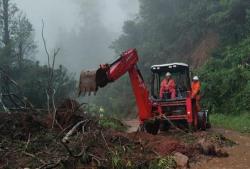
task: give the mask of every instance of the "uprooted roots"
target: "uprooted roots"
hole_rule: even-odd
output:
[[[69,168],[73,169],[82,168],[99,168],[108,169],[112,168],[116,169],[129,168],[151,168],[155,165],[164,167],[169,166],[175,166],[172,159],[173,152],[180,152],[194,161],[199,154],[222,156],[227,155],[217,148],[225,145],[223,144],[227,141],[224,137],[216,135],[211,135],[205,132],[200,134],[186,135],[183,133],[178,134],[169,132],[167,135],[160,134],[155,136],[144,132],[127,133],[115,130],[110,128],[120,129],[125,126],[111,118],[99,118],[83,113],[84,111],[78,108],[80,105],[73,101],[68,102],[59,108],[57,114],[57,124],[53,130],[51,129],[50,118],[43,114],[38,114],[18,113],[9,115],[4,113],[0,113],[0,168],[37,168],[41,169],[64,168]]]

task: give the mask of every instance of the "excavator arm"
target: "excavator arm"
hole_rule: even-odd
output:
[[[146,86],[140,71],[137,66],[137,63],[139,59],[136,49],[129,49],[121,54],[121,57],[114,61],[113,63],[100,65],[100,68],[96,71],[82,71],[80,78],[79,90],[79,94],[83,93],[85,95],[87,91],[89,94],[92,92],[96,93],[99,87],[105,87],[108,83],[113,82],[117,80],[127,72],[129,73],[130,80],[135,97],[138,110],[139,117],[142,123],[152,117],[152,104],[149,98],[149,92]]]

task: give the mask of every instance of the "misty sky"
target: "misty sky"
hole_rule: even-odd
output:
[[[113,40],[117,38],[121,32],[123,23],[124,21],[135,17],[139,7],[137,0],[13,0],[17,5],[27,16],[34,27],[36,36],[35,39],[39,45],[39,51],[36,58],[44,64],[47,60],[43,49],[41,35],[41,20],[43,19],[45,23],[45,34],[47,41],[50,50],[54,48],[59,44],[63,47],[64,55],[61,59],[58,55],[58,61],[74,71],[79,71],[73,68],[77,66],[84,66],[82,63],[75,66],[68,62],[73,59],[79,62],[82,59],[90,59],[90,66],[98,65],[97,60],[100,62],[105,60],[110,59],[108,55],[112,54],[112,50],[108,48]],[[83,24],[93,25],[91,27],[98,26],[99,29],[94,31],[104,31],[103,38],[101,33],[92,43],[99,42],[100,50],[96,54],[97,49],[91,43],[91,39],[84,38],[85,35],[92,34],[91,30],[85,29],[86,25]],[[76,46],[80,44],[82,39],[82,44],[89,42],[88,52],[90,52],[90,57],[88,57],[84,50],[79,50],[80,46]],[[66,49],[68,45],[66,41],[71,39],[70,45],[70,49]],[[73,37],[77,38],[76,44],[74,45]],[[71,57],[66,56],[68,50]],[[93,18],[86,18],[88,14]],[[86,56],[81,56],[83,52]],[[101,41],[97,41],[99,37]],[[90,49],[92,45],[94,49]],[[73,50],[77,52],[73,54]],[[96,59],[92,58],[96,55]],[[96,17],[100,20],[95,20]],[[74,49],[75,45],[77,49]],[[107,50],[103,49],[107,47]],[[104,56],[101,56],[102,52]]]

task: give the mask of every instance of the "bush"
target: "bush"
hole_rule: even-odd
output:
[[[168,157],[163,157],[152,161],[149,166],[149,169],[174,169],[178,166],[177,165],[173,157],[171,156],[166,156]]]
[[[101,117],[99,121],[99,124],[103,127],[109,129],[111,128],[112,129],[119,131],[125,131],[127,129],[125,125],[119,120],[114,118],[106,117]]]
[[[250,61],[249,59],[250,49],[249,47],[250,43],[250,37],[234,45],[223,48],[211,58],[209,62],[204,66],[203,66],[199,72],[201,76],[202,81],[204,81],[207,85],[204,96],[203,103],[208,107],[215,113],[232,113],[236,114],[248,112],[250,111],[250,69],[249,65]]]
[[[212,125],[214,125],[218,127],[223,127],[229,129],[236,130],[245,133],[250,133],[250,115],[246,113],[247,114],[235,115],[230,115],[216,114],[212,114],[210,117],[210,118]]]

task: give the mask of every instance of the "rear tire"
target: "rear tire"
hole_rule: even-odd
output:
[[[207,122],[206,127],[208,129],[210,129],[212,127],[210,122]]]
[[[198,113],[198,129],[203,130],[203,131],[206,130],[207,126],[207,117],[205,112],[203,111],[199,112]]]
[[[160,131],[162,131],[167,132],[170,128],[171,125],[170,125],[168,121],[164,120],[163,120],[160,125]]]

